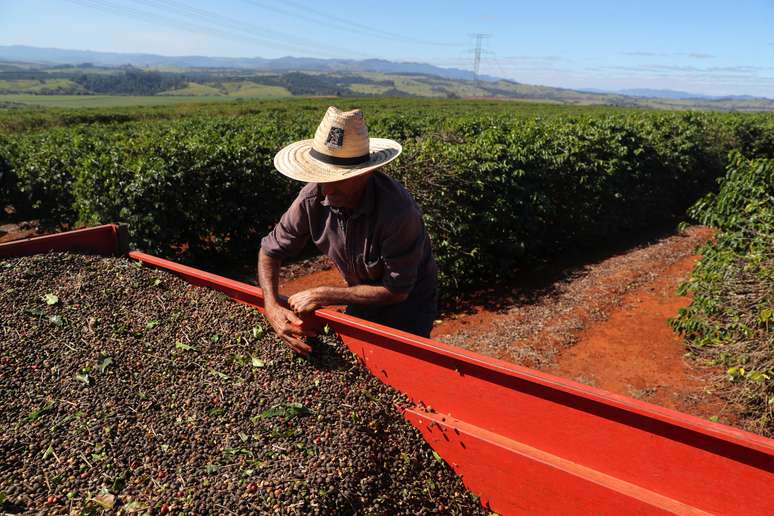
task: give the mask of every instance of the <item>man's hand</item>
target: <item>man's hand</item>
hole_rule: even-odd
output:
[[[289,310],[278,304],[274,304],[265,306],[265,314],[277,335],[288,343],[291,349],[297,353],[306,357],[312,350],[310,346],[302,339],[306,336],[313,336],[315,332],[308,330],[303,330],[300,326],[302,321],[293,311]]]
[[[310,313],[323,306],[326,304],[324,293],[324,289],[320,288],[313,288],[311,289],[305,290],[292,295],[288,299],[288,304],[296,314],[305,314]]]

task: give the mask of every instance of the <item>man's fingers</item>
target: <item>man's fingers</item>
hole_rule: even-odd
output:
[[[285,324],[284,333],[294,337],[308,337],[315,336],[316,333],[300,326],[295,324]]]
[[[311,352],[312,348],[298,337],[302,337],[306,336],[306,332],[296,325],[290,324],[285,324],[284,327],[280,333],[280,337],[288,343],[294,351],[295,351],[306,356]]]
[[[288,299],[288,304],[291,308],[294,311],[298,309],[302,304],[299,293],[298,293],[291,295]]]
[[[300,325],[303,321],[293,312],[289,310],[286,312],[287,320],[290,322],[296,325]]]
[[[285,341],[286,340],[290,346],[295,352],[300,354],[307,357],[312,350],[310,346],[306,344],[301,340],[290,337],[286,337]]]
[[[300,306],[295,309],[296,314],[299,314],[304,315],[312,313],[317,309],[317,305],[309,304],[307,305]]]
[[[320,307],[314,300],[314,296],[310,295],[310,291],[303,291],[292,295],[288,299],[288,304],[295,314],[301,314],[310,313]]]
[[[275,312],[270,319],[277,335],[287,342],[293,351],[307,357],[313,348],[304,342],[301,338],[309,336],[315,336],[316,332],[307,328],[302,328],[303,321],[293,312],[281,307],[279,313]]]

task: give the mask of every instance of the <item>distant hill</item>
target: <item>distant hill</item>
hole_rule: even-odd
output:
[[[618,90],[616,93],[629,96],[656,98],[685,99],[693,99],[698,98],[705,99],[714,98],[711,96],[681,91],[665,89],[643,89],[630,89]]]
[[[359,72],[404,73],[431,75],[452,79],[475,80],[475,75],[471,71],[453,68],[443,68],[421,63],[405,62],[395,62],[379,59],[356,60],[338,59],[324,59],[288,56],[275,59],[214,57],[202,56],[166,56],[151,54],[129,53],[119,53],[32,47],[19,45],[5,46],[0,45],[0,60],[31,63],[47,65],[88,63],[98,66],[116,67],[130,65],[140,67],[216,68],[229,69],[243,69],[269,71],[317,71],[334,72],[338,71]],[[482,75],[479,80],[493,81],[499,78]]]
[[[621,95],[633,97],[683,100],[692,99],[715,100],[748,100],[765,99],[765,97],[758,97],[746,95],[737,95],[717,96],[694,93],[682,91],[665,89],[649,89],[645,88],[616,90],[608,90],[592,88],[585,88],[578,91],[594,93]]]
[[[0,45],[0,101],[34,103],[36,97],[61,95],[158,96],[178,99],[187,97],[210,98],[230,98],[298,96],[406,96],[449,98],[513,99],[564,104],[680,109],[751,111],[774,111],[774,100],[746,97],[715,98],[665,90],[626,90],[622,92],[584,91],[520,83],[494,77],[484,77],[476,81],[471,71],[442,68],[420,63],[399,63],[378,59],[360,61],[287,57],[277,59],[192,56],[172,57],[149,54],[126,54]]]

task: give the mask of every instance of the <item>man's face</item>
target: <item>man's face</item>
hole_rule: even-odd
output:
[[[366,173],[352,178],[334,182],[324,183],[321,185],[323,193],[329,202],[333,207],[354,209],[358,206],[369,177],[372,173]]]

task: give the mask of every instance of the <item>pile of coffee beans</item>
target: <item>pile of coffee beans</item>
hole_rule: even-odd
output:
[[[0,510],[7,512],[74,512],[176,513],[421,514],[426,513],[487,514],[478,501],[399,412],[408,400],[369,374],[333,334],[314,340],[314,352],[308,361],[293,354],[255,309],[234,302],[214,290],[194,287],[177,277],[124,258],[108,258],[70,253],[50,254],[0,260],[0,457]]]

